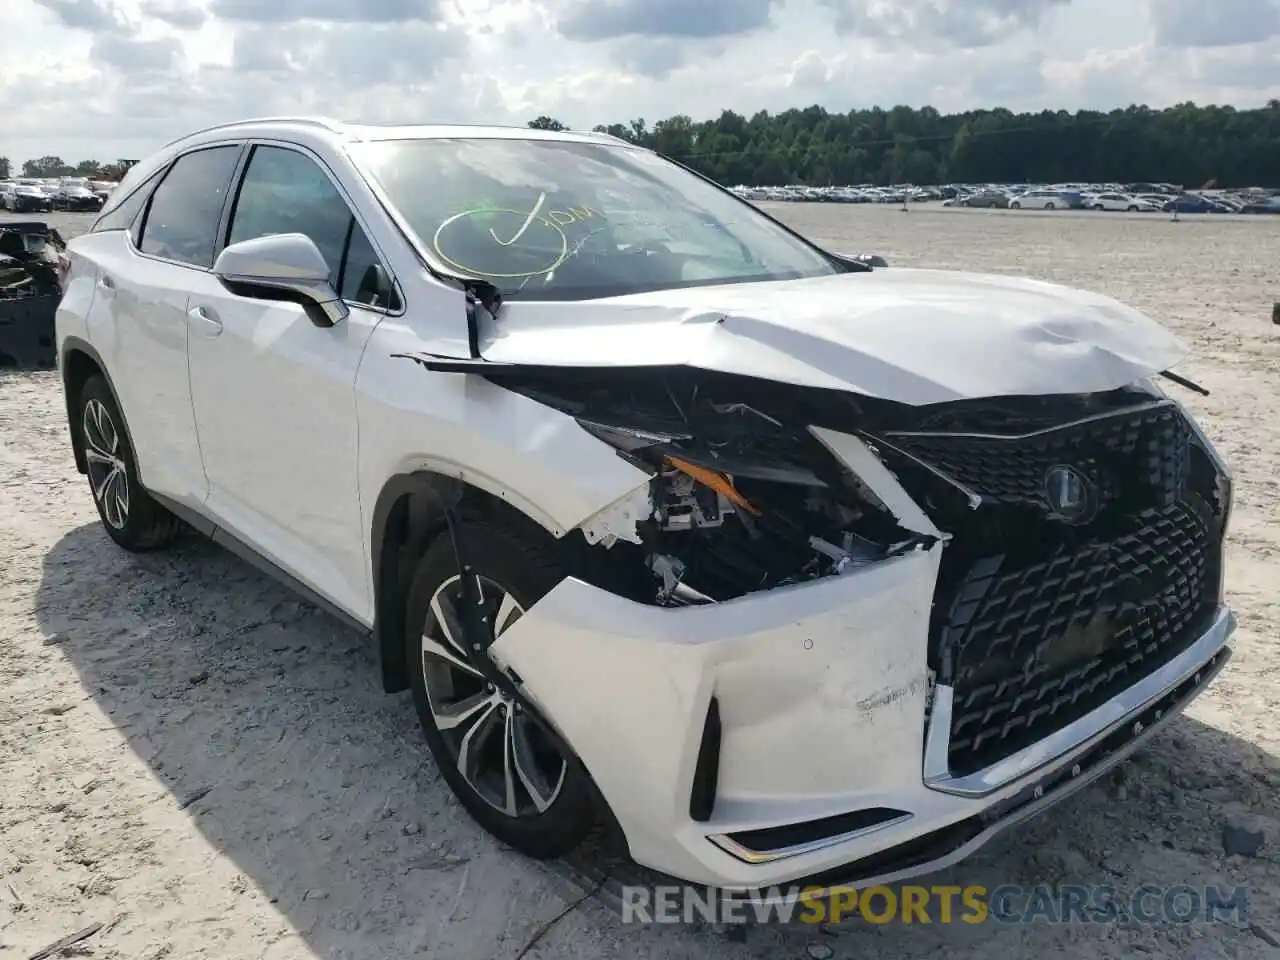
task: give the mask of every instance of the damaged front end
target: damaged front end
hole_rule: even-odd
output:
[[[650,482],[580,525],[587,542],[607,548],[607,571],[594,564],[589,578],[634,600],[666,606],[710,603],[841,573],[934,544],[941,536],[928,522],[906,523],[864,479],[847,469],[829,447],[819,423],[844,432],[846,444],[867,415],[854,396],[678,367],[599,371],[502,367],[479,361],[466,369],[574,417],[581,427],[651,476]],[[458,362],[415,358],[432,369],[458,369]]]
[[[1048,776],[1083,782],[1106,769],[1085,752],[1160,702],[1154,717],[1179,709],[1222,662],[1232,620],[1222,601],[1221,554],[1232,499],[1229,473],[1189,416],[1148,381],[1092,393],[984,398],[915,406],[856,394],[678,366],[601,369],[520,365],[414,356],[429,369],[478,376],[568,415],[650,479],[578,525],[582,563],[496,642],[495,654],[577,750],[609,803],[639,863],[729,888],[771,883],[900,852],[903,876],[930,868],[1004,824],[1006,806]],[[954,829],[966,834],[939,851],[911,846]]]

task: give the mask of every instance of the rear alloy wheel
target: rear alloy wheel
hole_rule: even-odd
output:
[[[464,637],[460,607],[461,584],[451,540],[446,534],[436,540],[421,560],[410,588],[406,611],[406,649],[415,704],[425,736],[444,779],[474,819],[495,837],[530,857],[545,859],[565,855],[580,844],[594,824],[593,796],[588,773],[560,735],[532,707],[509,696],[487,679]],[[480,584],[483,610],[498,637],[519,620],[530,607],[564,577],[544,552],[522,538],[485,523],[474,523],[460,531]]]
[[[84,385],[80,392],[78,406],[80,413],[78,425],[92,495],[104,528],[113,541],[131,552],[147,552],[167,545],[179,532],[181,523],[149,495],[139,482],[134,451],[130,444],[123,416],[105,379],[94,375]]]
[[[103,522],[112,530],[123,530],[127,524],[129,507],[129,482],[124,462],[121,458],[121,434],[101,400],[91,397],[84,405],[82,427],[89,479],[95,502],[101,511]]]

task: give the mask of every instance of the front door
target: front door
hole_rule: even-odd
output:
[[[263,144],[253,146],[230,218],[228,243],[270,234],[300,232],[312,238],[331,265],[333,286],[349,301],[350,317],[335,327],[317,327],[299,305],[233,295],[211,274],[200,277],[189,302],[191,384],[200,443],[210,487],[206,510],[218,523],[299,580],[359,620],[372,623],[357,475],[358,441],[354,384],[363,349],[384,313],[359,294],[360,283],[377,260],[365,233],[327,171],[305,152],[288,147]]]

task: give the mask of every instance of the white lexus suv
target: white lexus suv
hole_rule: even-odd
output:
[[[607,135],[464,126],[377,127],[301,118],[242,121],[176,140],[131,170],[88,233],[69,243],[58,323],[59,358],[74,451],[110,537],[128,551],[158,549],[189,527],[208,534],[373,636],[387,691],[411,690],[431,752],[461,802],[493,835],[535,858],[566,854],[604,817],[639,863],[671,876],[750,895],[776,883],[890,880],[942,866],[1093,779],[1166,724],[1226,663],[1234,618],[1224,603],[1221,560],[1232,491],[1226,468],[1180,404],[1159,389],[1186,351],[1161,325],[1110,299],[1026,279],[879,266],[824,250],[685,167]]]

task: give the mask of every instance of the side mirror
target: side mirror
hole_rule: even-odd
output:
[[[329,281],[330,269],[323,255],[311,239],[302,233],[268,235],[231,244],[222,250],[213,266],[213,273],[227,289],[240,296],[298,303],[317,326],[332,327],[346,319],[350,312]]]

